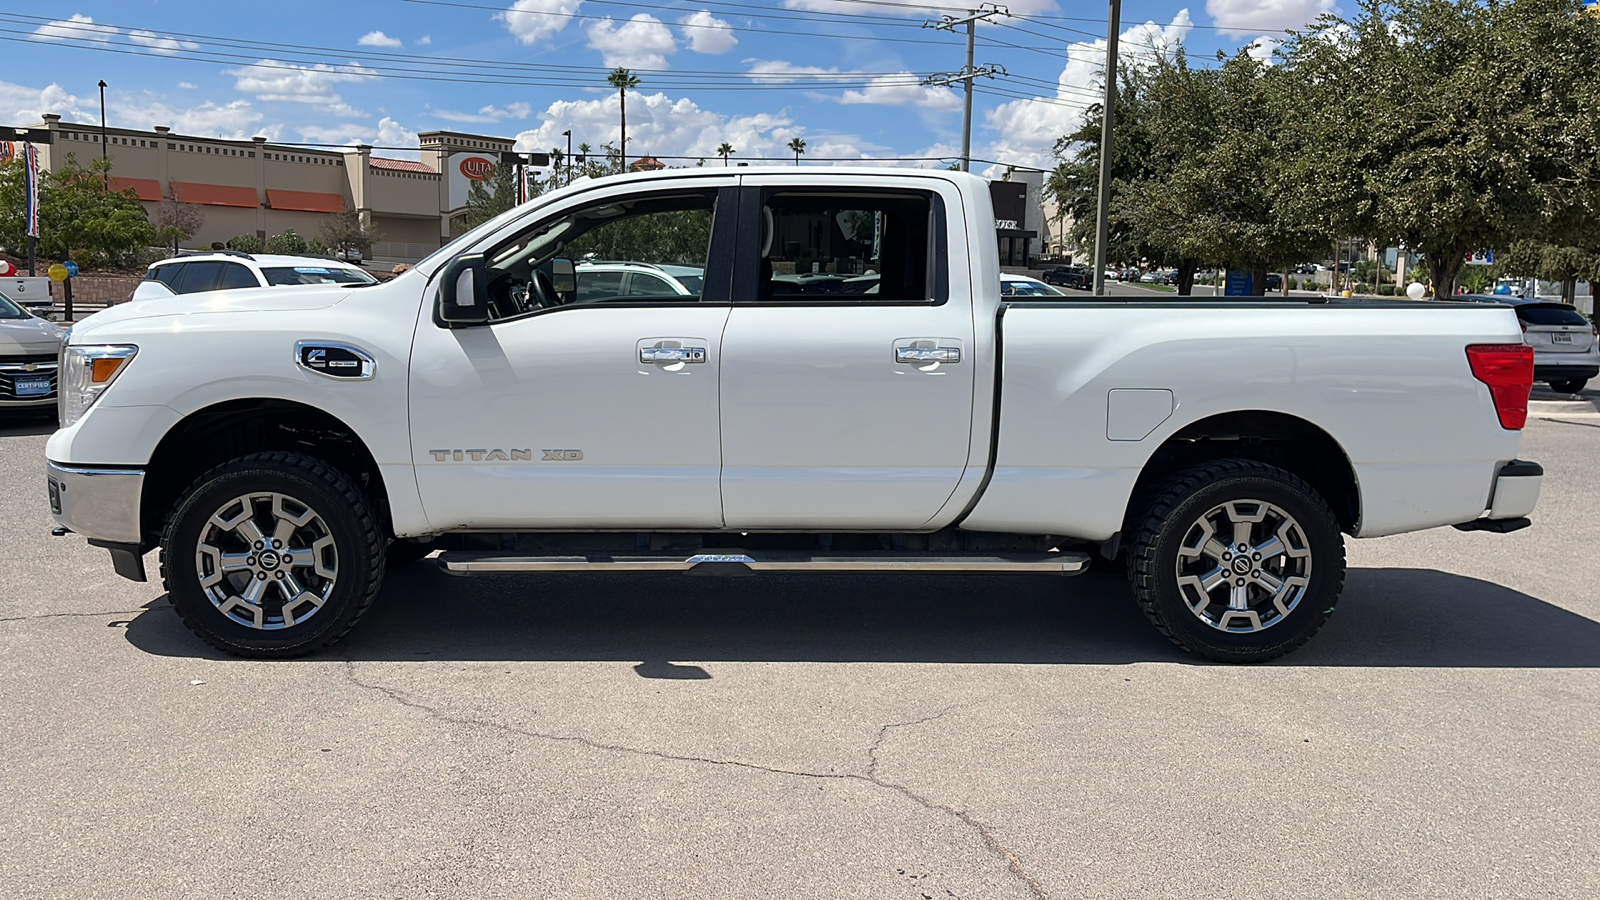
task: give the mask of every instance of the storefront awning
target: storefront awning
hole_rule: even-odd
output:
[[[173,181],[171,186],[178,201],[185,203],[247,208],[256,208],[261,204],[254,188],[248,187],[179,182]]]
[[[112,191],[120,193],[126,190],[133,190],[141,201],[158,202],[163,199],[163,193],[158,180],[154,179],[119,177],[113,176],[110,180],[110,186]]]
[[[267,189],[268,206],[273,209],[330,213],[339,213],[344,211],[344,202],[341,194],[273,189]]]

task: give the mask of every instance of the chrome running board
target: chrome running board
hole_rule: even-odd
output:
[[[593,572],[651,572],[708,575],[740,575],[764,572],[791,573],[819,572],[942,573],[991,574],[1023,573],[1075,575],[1088,569],[1089,554],[1075,551],[1005,554],[932,554],[896,553],[840,555],[797,552],[774,552],[725,550],[688,555],[676,554],[562,556],[527,556],[451,551],[440,554],[437,561],[444,571],[456,575]]]

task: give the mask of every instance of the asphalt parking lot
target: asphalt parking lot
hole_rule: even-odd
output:
[[[1277,664],[1244,668],[1201,663],[1170,647],[1139,615],[1114,572],[1078,577],[451,579],[424,564],[396,572],[363,625],[330,652],[294,662],[247,662],[215,655],[185,631],[155,585],[125,582],[78,537],[50,538],[42,471],[45,426],[1,425],[0,696],[0,897],[593,897],[597,898],[1590,897],[1600,895],[1600,458],[1600,392],[1585,404],[1542,395],[1522,453],[1548,471],[1534,527],[1508,536],[1441,531],[1352,543],[1349,584],[1338,613],[1311,645]]]

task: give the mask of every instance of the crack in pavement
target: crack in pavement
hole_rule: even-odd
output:
[[[894,791],[929,810],[950,816],[975,831],[991,854],[1005,863],[1008,871],[1029,890],[1035,900],[1048,900],[1049,894],[1038,881],[1026,871],[1020,859],[1003,845],[984,824],[962,811],[923,796],[904,785],[883,779],[877,774],[881,744],[891,729],[912,727],[937,720],[960,708],[956,705],[917,720],[881,725],[868,749],[867,773],[822,773],[768,766],[740,760],[694,756],[608,743],[577,736],[539,732],[490,721],[450,714],[430,705],[411,699],[400,690],[361,680],[356,673],[354,659],[346,658],[343,663],[346,680],[355,687],[378,693],[395,703],[423,714],[440,722],[460,726],[489,728],[528,738],[574,744],[596,750],[648,757],[668,761],[731,767],[775,775],[811,779],[861,782]]]
[[[132,610],[119,610],[96,612],[75,612],[51,613],[23,616],[0,618],[0,623],[16,622],[55,618],[96,617],[118,615],[134,615],[156,609],[170,609],[170,606],[143,607]]]

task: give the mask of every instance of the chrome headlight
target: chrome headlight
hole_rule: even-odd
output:
[[[58,385],[60,427],[65,428],[76,422],[126,367],[139,350],[135,345],[64,345],[59,368]]]

